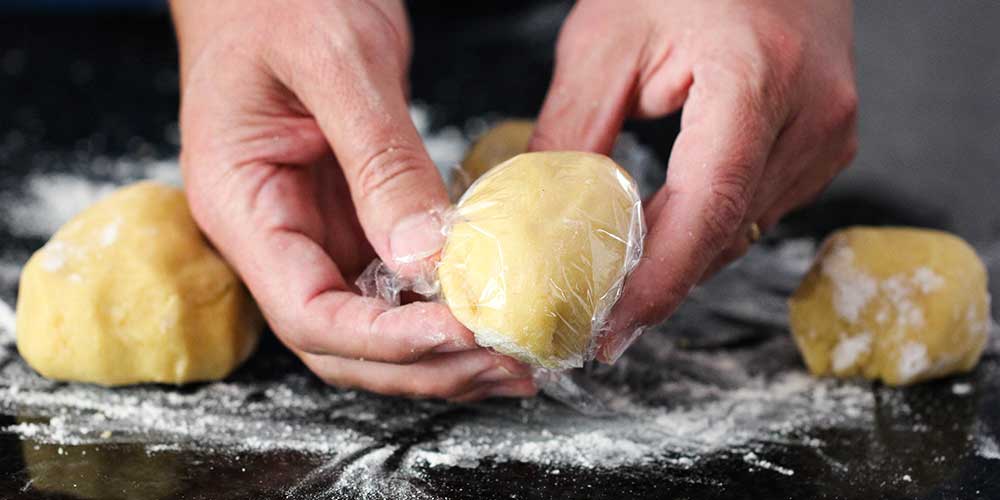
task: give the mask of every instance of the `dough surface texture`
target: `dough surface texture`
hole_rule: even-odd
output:
[[[903,385],[971,370],[977,364],[986,342],[991,322],[986,270],[973,248],[956,236],[944,232],[922,229],[854,227],[834,233],[825,241],[813,266],[789,301],[792,334],[812,374],[846,377],[859,375],[891,385]]]
[[[530,120],[505,120],[496,125],[477,139],[467,153],[452,182],[453,190],[459,195],[475,181],[493,167],[519,154],[526,152],[534,129],[534,122]]]
[[[238,277],[204,239],[191,216],[182,191],[149,181],[122,188],[70,220],[28,261],[21,278],[17,311],[17,344],[21,355],[36,371],[51,379],[94,383],[109,386],[149,382],[175,384],[222,379],[253,352],[262,322],[259,312]]]
[[[592,356],[596,338],[610,309],[618,299],[624,280],[641,255],[643,231],[641,205],[635,184],[625,171],[604,155],[575,152],[524,153],[492,169],[468,190],[457,206],[456,219],[448,235],[438,272],[444,299],[457,319],[474,332],[478,343],[537,366],[554,369],[577,367]]]

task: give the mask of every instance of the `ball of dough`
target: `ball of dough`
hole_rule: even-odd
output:
[[[834,233],[825,241],[813,266],[790,300],[790,320],[792,333],[810,371],[818,375],[830,374],[843,377],[859,375],[895,386],[971,370],[976,365],[985,345],[990,325],[987,277],[984,265],[970,246],[958,237],[943,232],[921,229],[856,227]]]
[[[471,187],[457,205],[456,220],[448,235],[438,273],[444,298],[456,318],[474,332],[478,343],[537,366],[557,369],[581,366],[592,353],[595,337],[609,310],[618,299],[624,279],[638,261],[642,246],[642,206],[634,183],[626,172],[604,155],[577,152],[548,152],[522,154],[490,170]]]
[[[492,128],[476,140],[467,153],[461,164],[461,168],[456,174],[452,181],[453,191],[459,195],[463,192],[476,180],[493,167],[519,154],[526,152],[534,129],[534,122],[530,120],[505,120]]]
[[[146,382],[179,383],[221,379],[247,358],[255,346],[262,323],[258,310],[236,275],[204,239],[192,218],[182,191],[148,181],[119,190],[73,218],[31,257],[22,273],[17,308],[17,345],[22,356],[36,371],[51,379],[97,383],[109,386]]]

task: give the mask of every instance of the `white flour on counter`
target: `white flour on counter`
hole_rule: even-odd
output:
[[[0,343],[8,344],[14,341],[14,338],[16,326],[16,318],[13,308],[1,299],[0,300]]]
[[[108,389],[91,385],[55,383],[40,378],[17,355],[14,345],[14,313],[0,300],[0,407],[19,420],[2,430],[36,442],[65,446],[108,443],[142,443],[150,454],[190,449],[231,454],[291,450],[320,457],[333,465],[343,464],[338,481],[364,482],[396,455],[399,460],[394,474],[417,476],[432,469],[521,462],[541,466],[554,475],[571,468],[588,469],[653,466],[689,470],[719,456],[731,456],[759,473],[794,480],[796,467],[769,456],[770,447],[794,446],[822,452],[825,442],[816,436],[826,430],[868,432],[872,427],[877,402],[869,382],[814,379],[804,372],[791,339],[783,332],[745,341],[738,325],[704,321],[695,312],[713,308],[780,328],[783,298],[765,308],[754,290],[737,296],[702,293],[668,323],[668,332],[648,332],[616,367],[594,377],[616,414],[600,418],[583,416],[548,400],[489,402],[465,407],[435,402],[392,399],[322,386],[285,353],[275,361],[253,357],[249,368],[227,381],[179,388],[153,385]],[[178,184],[181,176],[175,160],[101,160],[95,167],[100,181],[80,174],[53,173],[32,175],[22,190],[2,194],[3,223],[13,235],[46,238],[70,217],[121,184],[148,177]],[[771,249],[758,245],[747,260],[745,283],[762,278],[781,281],[771,266],[777,262],[795,277],[807,269],[814,245],[807,241],[791,241]],[[443,172],[459,162],[468,144],[467,134],[456,128],[428,131],[428,110],[417,106],[411,111],[435,162]],[[655,171],[655,156],[628,135],[618,142],[616,157],[642,181]],[[681,349],[669,336],[687,318],[707,339],[718,337],[724,349]],[[0,256],[0,290],[14,290],[22,262]],[[977,444],[980,456],[998,458],[995,441],[987,436]],[[396,437],[424,428],[426,435],[403,446]],[[906,402],[899,400],[892,407],[904,411]],[[315,472],[322,483],[322,468]]]
[[[863,428],[870,425],[874,399],[868,384],[812,379],[796,364],[767,375],[748,372],[753,357],[794,356],[791,340],[779,336],[751,350],[707,352],[681,350],[654,334],[648,334],[634,349],[652,358],[641,362],[627,358],[620,374],[672,366],[686,366],[687,375],[660,374],[639,395],[618,387],[609,402],[617,415],[605,418],[586,417],[551,402],[493,403],[472,406],[469,414],[406,450],[399,469],[406,474],[418,474],[427,467],[476,467],[486,460],[496,463],[525,462],[549,468],[570,467],[589,469],[662,464],[687,470],[720,452],[753,457],[754,468],[787,476],[794,468],[767,458],[767,446],[795,444],[814,448],[823,444],[809,433],[824,428]],[[0,404],[15,414],[49,416],[48,420],[27,418],[4,429],[39,442],[66,445],[140,441],[153,453],[185,448],[259,452],[284,449],[323,456],[335,462],[367,446],[363,464],[396,443],[379,441],[378,436],[429,424],[456,408],[442,403],[401,401],[320,386],[301,372],[271,379],[206,384],[190,391],[160,386],[144,386],[108,389],[85,384],[55,384],[38,377],[16,356],[11,335],[0,337]],[[645,402],[648,394],[662,395],[663,402]]]

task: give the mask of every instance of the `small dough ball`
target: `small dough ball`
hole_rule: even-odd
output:
[[[58,380],[89,382],[109,386],[148,382],[179,383],[222,379],[249,356],[255,346],[262,323],[258,310],[240,280],[201,235],[190,213],[182,191],[148,181],[121,189],[74,217],[31,257],[22,273],[17,308],[17,345],[22,356],[39,374]]]
[[[476,180],[493,167],[519,154],[526,152],[534,129],[534,122],[530,120],[505,120],[496,125],[476,140],[462,161],[461,168],[456,174],[452,183],[453,189],[459,196]]]
[[[855,227],[834,233],[825,241],[813,266],[789,301],[792,334],[812,374],[845,377],[859,375],[891,385],[901,385],[971,370],[977,363],[985,345],[990,325],[987,277],[984,265],[970,246],[958,237],[943,232],[924,229]]]
[[[535,365],[557,369],[581,366],[592,353],[596,333],[619,296],[624,279],[636,263],[641,252],[643,227],[640,200],[634,183],[626,172],[604,155],[576,152],[546,152],[521,154],[489,171],[467,192],[457,206],[456,222],[450,229],[438,271],[443,295],[455,317],[475,333],[477,343]]]

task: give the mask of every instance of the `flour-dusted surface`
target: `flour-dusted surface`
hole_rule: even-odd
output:
[[[34,174],[18,189],[1,194],[4,230],[29,244],[1,249],[0,260],[0,407],[7,416],[1,427],[22,455],[25,485],[66,493],[81,492],[109,481],[126,489],[156,477],[163,496],[187,497],[183,484],[192,477],[228,485],[227,497],[243,491],[269,491],[277,498],[479,498],[495,496],[499,488],[517,498],[550,498],[562,496],[660,498],[664,483],[679,493],[710,490],[739,499],[742,484],[772,485],[776,494],[800,490],[816,479],[880,492],[896,484],[903,491],[921,491],[953,475],[959,462],[971,460],[997,461],[997,347],[990,347],[980,369],[968,377],[908,390],[892,390],[860,381],[816,380],[806,374],[786,330],[784,300],[808,266],[816,244],[804,238],[755,247],[745,260],[695,292],[669,323],[648,332],[615,367],[597,366],[579,380],[615,410],[609,417],[587,417],[549,400],[497,401],[461,406],[429,401],[405,401],[323,386],[271,338],[240,372],[224,382],[185,387],[147,386],[113,389],[46,381],[32,372],[15,353],[13,307],[19,271],[31,250],[67,219],[121,183],[149,177],[180,183],[175,160],[95,160],[97,175],[65,173]],[[412,110],[432,156],[444,172],[457,162],[472,134],[457,128],[428,131],[425,107]],[[641,180],[656,174],[651,155],[628,135],[617,145],[616,156]],[[868,348],[868,340],[849,339],[840,350],[845,364]],[[843,291],[842,311],[849,316],[870,297],[860,296]],[[936,276],[920,271],[906,285],[920,289],[936,287]],[[839,273],[851,282],[862,282],[845,254]],[[101,243],[117,236],[113,224],[101,234]],[[916,349],[908,362],[920,368]],[[74,476],[59,464],[74,464]]]

